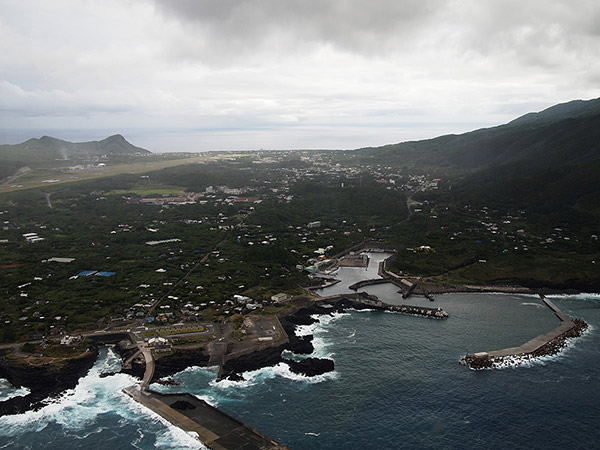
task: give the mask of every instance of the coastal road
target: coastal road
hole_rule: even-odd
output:
[[[410,218],[411,217],[413,213],[411,209],[411,206],[416,205],[420,205],[421,203],[412,200],[412,196],[418,192],[419,191],[415,191],[411,193],[410,194],[406,199],[406,203],[408,214],[408,218]]]
[[[139,347],[144,357],[145,361],[146,367],[143,379],[140,388],[142,392],[146,391],[151,381],[154,374],[155,366],[155,362],[150,348],[148,348],[147,344],[141,344],[140,342]]]
[[[47,202],[47,206],[51,209],[53,208],[50,198],[53,193],[54,192],[49,192],[51,193],[44,193]]]

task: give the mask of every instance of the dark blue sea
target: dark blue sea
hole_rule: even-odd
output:
[[[591,327],[583,336],[572,341],[560,355],[498,370],[472,371],[458,362],[468,352],[491,350],[518,345],[559,325],[557,317],[534,296],[489,294],[449,294],[437,296],[433,304],[423,298],[413,297],[412,304],[440,306],[451,315],[444,321],[385,312],[361,311],[320,317],[320,323],[299,328],[301,333],[314,334],[315,356],[334,358],[335,372],[310,379],[292,374],[284,364],[251,372],[243,382],[214,382],[216,371],[203,368],[190,368],[173,377],[182,384],[176,388],[153,385],[158,391],[188,390],[292,449],[594,449],[600,446],[600,295],[552,296],[552,301],[568,315],[584,319]],[[130,400],[119,390],[137,381],[125,374],[99,379],[99,372],[118,369],[119,361],[110,348],[104,350],[93,369],[76,387],[37,412],[0,418],[0,448],[21,449],[179,449],[203,447],[192,437]],[[402,300],[391,285],[378,285],[366,289],[386,301],[398,303]],[[373,268],[368,269],[342,268],[338,275],[346,280],[373,277]],[[7,383],[0,383],[0,397],[17,394]],[[327,292],[344,289],[344,281]]]

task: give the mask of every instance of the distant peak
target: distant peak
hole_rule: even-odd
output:
[[[60,142],[64,142],[66,141],[61,141],[60,139],[53,137],[45,135],[39,139],[39,142],[47,144],[50,143]]]
[[[99,142],[101,142],[111,144],[115,144],[128,143],[128,141],[120,134],[116,134],[106,138]]]

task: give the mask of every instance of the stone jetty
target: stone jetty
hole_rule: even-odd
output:
[[[389,311],[403,314],[421,316],[432,318],[441,319],[449,317],[448,313],[440,308],[430,308],[421,306],[403,305],[394,305],[385,303],[377,298],[379,297],[362,292],[354,294],[340,294],[327,297],[322,297],[316,300],[314,300],[315,304],[322,304],[326,303],[330,304],[343,303],[347,307],[355,307],[358,309],[371,308],[377,310]]]
[[[485,352],[469,353],[460,361],[475,370],[505,366],[509,361],[516,362],[527,361],[535,358],[557,354],[565,347],[568,339],[580,336],[589,326],[583,320],[570,318],[549,300],[540,294],[541,299],[555,314],[561,322],[559,326],[547,333],[540,335],[518,347],[514,347]]]

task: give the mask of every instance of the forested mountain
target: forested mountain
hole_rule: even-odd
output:
[[[38,139],[33,138],[19,144],[11,145],[5,144],[0,146],[0,179],[15,173],[18,169],[25,166],[32,167],[56,166],[69,161],[77,161],[88,160],[104,156],[108,158],[118,156],[150,154],[148,150],[132,145],[122,135],[116,134],[100,141],[95,141],[74,143],[47,136]]]
[[[600,156],[600,99],[585,101],[580,100],[554,106],[538,113],[527,114],[507,124],[492,128],[482,129],[459,135],[449,135],[427,140],[400,143],[376,148],[358,149],[357,153],[367,159],[390,163],[396,163],[408,167],[433,168],[443,168],[471,172],[502,167],[501,171],[509,171],[515,175],[528,175],[566,164],[577,164],[598,160]]]
[[[449,135],[423,141],[403,143],[381,147],[357,150],[357,154],[369,161],[397,165],[420,170],[433,170],[443,176],[445,172],[462,173],[462,177],[454,179],[452,191],[447,194],[457,200],[496,207],[525,208],[548,216],[548,220],[567,221],[581,224],[594,221],[600,217],[600,120],[600,99],[585,101],[579,100],[557,105],[540,112],[527,114],[504,125],[457,135]]]
[[[131,144],[122,136],[117,134],[100,141],[95,141],[75,143],[62,140],[47,136],[38,139],[34,138],[19,144],[13,145],[0,145],[0,160],[13,161],[17,161],[29,164],[39,161],[64,160],[86,158],[95,156],[110,155],[139,154],[146,154],[150,151],[135,146]]]

